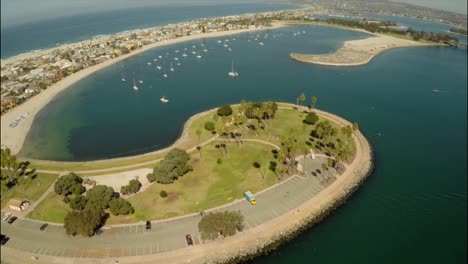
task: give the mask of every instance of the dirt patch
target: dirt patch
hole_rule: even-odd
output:
[[[179,199],[179,193],[175,192],[169,192],[167,197],[165,198],[165,202],[168,203],[170,203],[175,201]]]

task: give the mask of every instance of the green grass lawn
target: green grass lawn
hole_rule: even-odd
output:
[[[43,221],[54,222],[59,223],[63,223],[66,215],[71,210],[68,204],[63,202],[63,197],[55,193],[56,192],[52,192],[27,216],[30,218]]]
[[[219,150],[215,148],[215,143],[205,146],[201,152],[201,159],[198,152],[192,153],[190,162],[194,170],[181,177],[173,184],[164,185],[155,183],[143,192],[128,199],[135,209],[134,215],[130,217],[121,216],[109,218],[108,223],[116,223],[133,222],[150,219],[160,219],[178,216],[191,213],[221,205],[242,197],[245,191],[257,192],[276,183],[276,177],[274,173],[268,170],[269,162],[273,160],[272,147],[258,143],[247,142],[240,146],[232,142],[228,147],[230,157],[226,154],[222,156]],[[158,196],[161,190],[168,192],[169,196],[165,198]],[[262,165],[261,172],[253,166],[253,162],[258,162]],[[217,159],[222,157],[222,163],[218,164]]]
[[[276,175],[268,169],[270,161],[275,161],[272,152],[273,147],[257,142],[247,142],[239,146],[236,142],[227,142],[229,154],[224,153],[224,149],[217,149],[214,145],[224,143],[221,141],[216,141],[202,147],[201,154],[197,151],[192,152],[190,162],[194,170],[181,177],[175,183],[165,185],[154,183],[144,191],[133,196],[128,199],[136,210],[132,216],[111,216],[107,223],[112,224],[136,222],[151,219],[161,219],[184,215],[228,203],[238,198],[242,198],[245,191],[257,192],[276,183]],[[271,123],[264,120],[265,128],[258,130],[258,135],[247,129],[242,129],[243,138],[252,138],[266,141],[281,146],[281,135],[294,136],[301,143],[305,144],[311,138],[310,133],[315,126],[302,124],[306,114],[294,109],[279,109]],[[63,202],[61,197],[52,192],[30,215],[31,218],[54,222],[62,222],[66,214],[70,209],[68,205]],[[200,117],[191,124],[189,132],[190,137],[184,144],[186,148],[195,146],[212,137],[212,133],[204,129],[205,121],[213,121],[213,113]],[[344,141],[351,141],[351,148],[355,149],[354,142],[339,133],[338,138]],[[165,198],[161,198],[159,194],[162,189],[170,194]],[[261,166],[261,172],[252,166],[254,162],[259,162]],[[202,132],[199,139],[196,133],[197,128]],[[331,122],[337,128],[341,128],[337,123]],[[250,120],[253,124],[257,125],[257,120]],[[218,126],[222,120],[215,121]],[[320,118],[319,122],[326,119]],[[314,143],[310,148],[315,148]],[[218,163],[219,158],[222,162]]]
[[[25,199],[30,201],[34,201],[38,199],[47,189],[54,182],[58,175],[52,174],[36,173],[36,177],[33,179],[31,178],[27,180],[22,184],[15,186],[4,195],[1,200],[1,208],[7,205],[10,199],[15,198]]]

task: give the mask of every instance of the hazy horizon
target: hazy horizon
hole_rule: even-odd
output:
[[[220,2],[216,0],[161,0],[156,2],[153,0],[84,0],[77,1],[65,0],[41,0],[41,4],[37,6],[37,0],[5,0],[1,2],[1,28],[5,27],[29,23],[42,20],[70,16],[79,15],[85,13],[92,13],[135,8],[140,8],[150,6],[157,6],[180,5],[184,4],[189,5],[218,4],[230,4],[243,3],[247,4],[254,3],[286,3],[286,0],[228,0]],[[467,4],[465,0],[451,0],[447,1],[435,0],[396,0],[392,2],[401,2],[459,13],[466,14]]]

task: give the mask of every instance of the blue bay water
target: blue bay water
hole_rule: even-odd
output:
[[[151,50],[105,69],[87,78],[65,91],[39,113],[21,154],[37,158],[67,160],[84,160],[137,154],[164,147],[172,143],[178,136],[185,120],[192,114],[227,103],[236,103],[243,99],[294,102],[299,93],[304,92],[310,98],[313,94],[319,98],[318,107],[357,122],[373,146],[376,157],[376,170],[350,200],[322,222],[267,256],[255,258],[252,263],[466,263],[467,259],[467,162],[467,121],[467,50],[462,48],[426,47],[394,49],[381,54],[364,66],[344,68],[326,67],[304,64],[289,59],[288,52],[326,53],[335,51],[344,40],[366,38],[367,34],[326,27],[310,26],[293,26],[275,30],[187,42]],[[168,76],[165,80],[153,59],[163,55]],[[228,79],[232,59],[239,74],[239,79]],[[138,92],[132,90],[132,78],[143,81]],[[230,52],[215,41],[219,39],[229,39]],[[188,48],[188,56],[185,60],[173,51]],[[203,57],[199,61],[191,52],[193,44]],[[170,104],[161,105],[158,99],[163,96],[169,98]],[[265,45],[261,47],[254,39],[258,33]],[[171,60],[176,71],[172,73],[168,70]],[[128,82],[120,81],[122,70]],[[209,50],[206,54],[202,50],[201,43]],[[175,56],[179,57],[180,66],[176,66]],[[293,37],[299,30],[307,33]]]
[[[99,35],[110,34],[127,30],[150,27],[191,20],[198,18],[212,17],[279,10],[289,9],[293,9],[298,7],[276,4],[254,3],[250,4],[228,4],[183,6],[178,5],[158,6],[94,13],[85,14],[77,16],[66,17],[1,28],[1,58],[4,59],[15,55],[40,49],[50,48],[59,44],[70,43],[87,39]]]

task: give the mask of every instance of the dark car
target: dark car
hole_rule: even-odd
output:
[[[10,238],[5,235],[2,235],[1,238],[0,243],[2,246],[6,244],[8,241],[9,239]]]
[[[190,246],[193,246],[193,242],[192,238],[190,234],[187,234],[186,237],[187,244]]]
[[[40,226],[40,230],[43,231],[47,228],[48,224],[49,223],[45,223]]]
[[[12,224],[17,218],[16,216],[13,216],[9,218],[7,222],[8,224]]]
[[[146,221],[146,231],[150,231],[151,229],[151,222],[150,221]]]

